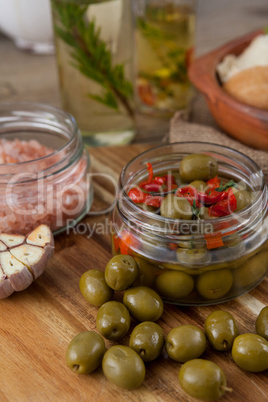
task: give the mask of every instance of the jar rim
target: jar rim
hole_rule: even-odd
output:
[[[77,123],[75,119],[71,114],[51,105],[35,102],[29,102],[23,101],[21,102],[0,102],[0,122],[0,127],[2,122],[1,119],[5,117],[1,114],[1,113],[5,108],[11,112],[24,111],[29,112],[35,108],[35,113],[42,112],[49,112],[53,114],[57,114],[63,117],[66,117],[72,125],[72,133],[70,137],[66,143],[53,152],[45,156],[27,161],[11,163],[0,163],[0,167],[4,166],[17,167],[24,166],[26,165],[31,166],[31,164],[35,164],[40,161],[44,161],[56,156],[62,152],[64,153],[67,148],[73,143],[79,130]]]
[[[251,214],[262,201],[263,195],[263,191],[265,188],[264,174],[258,164],[252,159],[243,153],[234,149],[229,147],[207,142],[191,141],[187,141],[183,142],[178,142],[157,146],[149,149],[132,158],[125,166],[120,174],[119,183],[120,190],[122,191],[121,197],[123,197],[127,204],[126,208],[129,208],[132,214],[136,219],[136,213],[140,214],[140,218],[136,221],[142,222],[144,218],[150,218],[150,220],[162,224],[172,225],[175,221],[180,224],[186,224],[190,226],[197,225],[195,220],[191,221],[187,220],[166,218],[146,211],[141,208],[131,200],[126,191],[124,183],[124,177],[131,164],[140,158],[144,157],[148,154],[161,149],[167,149],[172,146],[193,145],[193,149],[196,149],[197,145],[206,146],[212,146],[218,150],[230,152],[234,155],[240,156],[251,164],[255,171],[260,173],[259,177],[260,181],[260,190],[253,202],[241,211],[236,212],[236,216],[243,218],[252,210]],[[229,216],[218,217],[208,220],[201,219],[200,222],[207,222],[214,226],[217,222],[224,223],[230,223],[234,218],[233,214],[227,215]],[[121,203],[117,199],[117,206],[119,211],[123,216],[123,212],[121,211],[119,205]],[[230,231],[230,225],[225,231]],[[241,228],[245,223],[240,223]],[[221,233],[225,232],[221,229]],[[239,225],[236,229],[239,230]],[[161,230],[158,234],[161,235]]]

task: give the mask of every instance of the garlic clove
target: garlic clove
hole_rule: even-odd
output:
[[[18,235],[2,233],[1,235],[0,233],[0,241],[4,243],[8,248],[14,247],[24,243],[25,239],[26,238],[22,235]]]
[[[10,284],[14,290],[19,291],[26,289],[33,281],[33,276],[27,267],[21,262],[16,259],[8,250],[4,252],[0,253],[0,264],[3,272],[8,280],[9,280]],[[8,288],[7,282],[4,287]]]
[[[39,225],[36,229],[29,233],[26,239],[26,243],[29,244],[37,246],[44,247],[48,244],[49,244],[53,247],[54,246],[54,242],[53,235],[50,228],[46,225],[41,224],[43,225]]]

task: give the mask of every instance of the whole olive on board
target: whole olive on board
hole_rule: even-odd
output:
[[[130,327],[130,316],[129,312],[125,306],[121,303],[116,301],[111,301],[102,305],[97,313],[96,324],[98,331],[107,339],[115,341],[121,339],[128,331]]]
[[[186,393],[195,398],[202,400],[208,401],[212,401],[220,399],[224,394],[226,390],[226,378],[224,373],[222,369],[216,364],[214,362],[202,359],[195,359],[187,362],[182,366],[179,372],[179,381],[182,388]]]
[[[161,216],[168,218],[175,219],[191,220],[193,214],[191,205],[187,199],[175,196],[172,194],[167,195],[161,205],[160,210]]]
[[[157,290],[161,296],[168,298],[175,299],[179,299],[185,297],[192,292],[194,286],[194,282],[193,278],[189,275],[185,273],[180,271],[167,270],[157,276],[155,285]]]
[[[172,329],[167,336],[165,345],[167,353],[173,360],[183,363],[190,360],[197,358],[203,354],[206,348],[206,339],[205,335],[201,329],[193,325],[182,325]]]
[[[239,334],[238,328],[235,320],[233,316],[229,312],[221,310],[211,312],[205,321],[204,328],[206,335],[209,341],[213,348],[219,351],[227,351],[231,350],[234,340]]]
[[[102,271],[94,270],[87,271],[81,276],[79,284],[80,290],[82,294],[86,301],[95,306],[100,306],[113,298],[113,290],[107,285],[105,281],[104,274]]]
[[[131,334],[130,338],[129,345],[132,349],[136,351],[143,360],[143,361],[147,362],[151,361],[155,359],[160,355],[164,345],[164,333],[161,327],[157,323],[153,322],[146,321],[141,323],[136,326]]]
[[[221,270],[208,271],[203,273],[198,276],[196,284],[199,294],[205,298],[210,299],[217,299],[223,297],[231,289],[233,281],[233,277],[231,271],[227,269],[219,269]]]
[[[138,266],[135,260],[132,256],[119,254],[114,256],[107,264],[105,270],[105,281],[109,287],[115,290],[121,291],[126,289],[134,283],[138,276]]]
[[[180,166],[180,173],[181,179],[185,182],[191,182],[197,180],[207,180],[214,177],[218,174],[218,164],[216,160],[212,157],[208,155],[202,154],[191,154],[182,159]]]
[[[80,333],[74,337],[68,346],[66,352],[66,362],[69,368],[75,372],[79,374],[88,374],[92,372],[99,367],[102,361],[103,356],[106,350],[104,341],[102,337],[97,333],[93,331],[85,331]]]
[[[123,304],[127,307],[131,314],[136,320],[141,321],[154,321],[158,320],[161,316],[164,308],[162,299],[160,297],[155,291],[147,287],[141,286],[136,286],[138,287],[131,288],[125,291],[123,298]]]
[[[232,352],[232,356],[236,364],[241,368],[247,371],[252,372],[260,372],[264,371],[268,369],[268,341],[262,337],[256,334],[249,333],[238,336],[233,343]]]
[[[261,310],[261,311],[258,317],[257,318],[255,325],[257,334],[268,340],[268,305]]]
[[[120,345],[116,345],[111,347],[105,354],[103,359],[102,366],[103,372],[106,378],[112,383],[120,387],[130,390],[134,389],[138,387],[143,383],[145,376],[145,372],[146,372],[144,363],[140,356],[132,349],[129,347]]]

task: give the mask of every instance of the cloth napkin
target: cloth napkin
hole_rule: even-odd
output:
[[[268,152],[260,150],[254,149],[248,146],[243,144],[232,138],[212,127],[194,123],[191,123],[185,120],[186,118],[184,114],[179,112],[174,115],[171,121],[170,127],[169,138],[169,142],[179,142],[192,141],[209,142],[217,144],[226,146],[232,148],[245,154],[255,161],[260,167],[262,169],[265,176],[266,182],[268,182]]]

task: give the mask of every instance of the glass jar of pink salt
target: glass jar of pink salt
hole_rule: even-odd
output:
[[[53,107],[40,104],[22,103],[6,103],[0,105],[0,232],[25,234],[41,223],[48,224],[56,235],[60,232],[73,225],[89,211],[92,201],[92,187],[90,171],[90,161],[88,153],[83,145],[81,134],[74,119],[71,115]]]

